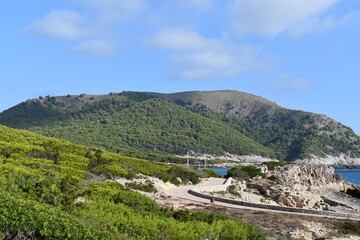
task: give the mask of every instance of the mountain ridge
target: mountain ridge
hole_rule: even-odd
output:
[[[220,91],[193,91],[162,94],[164,93],[126,91],[121,93],[111,93],[107,95],[89,95],[85,94],[54,97],[48,96],[44,98],[29,100],[0,113],[0,124],[31,130],[47,135],[71,140],[67,134],[78,129],[83,120],[93,127],[88,131],[95,131],[99,130],[99,134],[90,136],[83,133],[87,139],[101,139],[97,142],[88,143],[76,141],[77,143],[92,144],[112,150],[103,138],[104,133],[111,138],[115,134],[125,136],[122,143],[126,143],[132,150],[155,151],[159,150],[148,146],[151,141],[169,141],[168,147],[182,145],[181,149],[169,150],[160,146],[162,153],[183,154],[188,150],[199,149],[198,153],[208,153],[211,148],[215,154],[227,153],[244,155],[245,151],[238,153],[234,144],[239,141],[237,136],[244,136],[259,144],[255,148],[259,150],[261,145],[268,149],[267,156],[272,156],[271,151],[275,152],[275,158],[289,160],[324,158],[330,156],[345,159],[358,159],[360,155],[360,139],[351,129],[324,115],[284,108],[275,103],[258,96],[233,90],[224,90]],[[62,133],[62,128],[72,126],[72,130],[66,130],[66,134]],[[201,132],[201,136],[208,136],[199,138],[194,132]],[[148,143],[139,144],[148,137]],[[131,122],[124,122],[123,119],[132,119]],[[166,136],[171,136],[173,140],[166,140]],[[175,121],[171,122],[171,117],[175,115]],[[202,127],[208,125],[213,127],[206,129]],[[139,133],[138,129],[143,129],[144,134]],[[137,136],[129,138],[134,132]],[[209,140],[209,134],[215,134]],[[135,148],[134,141],[139,143]],[[140,149],[140,145],[145,147]],[[247,150],[246,154],[251,153]],[[148,131],[152,129],[153,133]]]
[[[313,133],[306,130],[315,128],[319,136],[315,137],[322,142],[336,141],[336,144],[343,145],[341,141],[345,140],[355,144],[355,157],[359,158],[359,137],[349,128],[323,114],[319,114],[298,110],[294,110],[281,107],[275,103],[254,95],[231,90],[224,91],[208,91],[210,92],[200,91],[169,94],[149,93],[147,94],[158,96],[174,102],[178,101],[182,101],[188,108],[193,109],[200,106],[208,108],[213,111],[223,114],[228,118],[234,118],[238,120],[245,121],[245,125],[252,125],[252,127],[261,127],[263,132],[273,132],[280,129],[284,131],[291,129],[298,131],[297,135],[306,135],[310,136]],[[251,137],[255,140],[266,146],[271,143],[274,143],[274,139],[268,139],[268,143],[260,140],[262,139]],[[312,157],[308,154],[303,154],[302,158],[308,159]],[[330,155],[329,154],[317,154],[313,157]],[[300,123],[306,123],[303,128],[299,127]],[[245,132],[241,132],[250,138],[251,136]],[[293,160],[293,156],[288,156],[288,160]],[[190,100],[188,94],[193,94]],[[341,158],[342,162],[346,153]],[[308,140],[303,143],[308,144]],[[227,121],[230,119],[224,119]],[[264,136],[259,136],[265,138]]]
[[[28,102],[28,109],[38,108],[45,102],[55,113],[47,119],[38,118],[37,114],[31,129],[48,136],[64,138],[77,143],[81,143],[92,146],[104,147],[113,151],[121,151],[122,149],[159,152],[160,153],[184,154],[189,150],[195,149],[203,152],[221,154],[226,151],[233,152],[241,155],[246,154],[272,155],[271,151],[220,122],[203,117],[177,105],[158,98],[150,98],[143,101],[134,101],[131,96],[115,95],[103,99],[75,110],[63,111],[63,105],[57,100],[34,100]],[[26,130],[29,124],[25,117],[30,115],[31,111],[25,111],[22,116],[17,117],[19,121],[24,120],[23,126]],[[10,127],[19,127],[22,123],[17,122]]]

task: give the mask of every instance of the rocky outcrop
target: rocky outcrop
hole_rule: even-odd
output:
[[[276,201],[281,205],[293,207],[304,208],[308,208],[325,209],[328,207],[320,200],[322,200],[320,196],[311,196],[313,197],[307,196],[291,195],[291,192],[285,192],[287,193],[282,193],[278,195]]]
[[[280,185],[287,187],[293,191],[320,190],[329,189],[333,189],[341,191],[345,191],[349,188],[349,184],[339,175],[334,175],[334,168],[325,166],[318,166],[304,165],[290,164],[283,167],[277,167],[272,173],[270,179]]]
[[[319,157],[313,156],[309,158],[298,160],[295,161],[300,164],[313,165],[334,165],[355,166],[360,165],[360,158],[353,158],[345,154],[340,154],[339,156],[335,156],[327,155],[324,157]]]
[[[355,210],[359,210],[352,204],[360,201],[342,201],[340,197],[337,198],[331,197],[331,202],[328,196],[334,196],[334,193],[340,193],[344,196],[348,196],[348,198],[355,198],[360,199],[360,190],[358,186],[348,183],[339,175],[334,174],[334,169],[326,166],[314,166],[294,164],[290,164],[280,167],[276,167],[274,170],[267,173],[268,179],[251,179],[246,182],[246,188],[240,187],[234,187],[231,191],[237,190],[240,197],[245,193],[262,196],[265,201],[272,201],[282,206],[311,209],[328,210],[346,209]],[[333,206],[337,209],[332,209]]]
[[[324,201],[324,196],[328,192],[343,192],[354,191],[355,186],[347,182],[339,175],[334,174],[334,168],[325,166],[314,166],[306,165],[288,164],[290,165],[275,168],[270,178],[275,184],[267,188],[266,194],[281,205],[305,208],[326,209],[330,208],[328,202]]]
[[[222,163],[222,167],[227,167],[238,166],[240,162],[241,163],[250,164],[259,164],[265,162],[273,161],[277,161],[276,159],[257,155],[242,155],[232,154],[227,152],[226,151],[224,155],[204,154],[198,153],[193,152],[190,156],[190,158],[195,158],[198,160],[214,160],[218,159],[230,161],[234,161],[233,162],[227,163]],[[179,157],[186,158],[189,156],[187,155],[176,155]]]
[[[282,206],[294,207],[310,209],[327,209],[327,205],[321,198],[320,194],[314,194],[308,191],[304,190],[297,190],[293,189],[288,186],[281,185],[271,181],[262,180],[264,181],[252,181],[247,183],[245,191],[250,193],[262,195],[266,199],[271,200]]]

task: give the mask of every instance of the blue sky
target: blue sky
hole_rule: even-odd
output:
[[[360,68],[360,0],[150,0],[36,0],[28,1],[12,0],[1,3],[0,40],[0,112],[27,99],[48,95],[54,96],[72,94],[103,94],[130,90],[139,91],[174,92],[196,90],[213,90],[232,89],[259,95],[288,108],[325,114],[351,127],[360,135],[360,109],[358,100]]]

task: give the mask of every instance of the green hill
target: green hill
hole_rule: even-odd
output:
[[[97,99],[91,96],[74,96],[36,100],[30,100],[2,113],[0,117],[0,122],[12,127],[23,128],[43,134],[47,136],[65,139],[73,142],[90,146],[96,146],[116,152],[135,151],[175,154],[185,154],[190,150],[201,153],[223,154],[227,152],[242,155],[254,154],[265,156],[274,156],[274,152],[240,133],[236,130],[222,122],[207,118],[182,107],[174,103],[157,98],[148,97],[144,94],[124,93],[111,95]]]
[[[241,92],[227,90],[229,91],[214,91],[184,92],[171,94],[151,93],[146,93],[147,96],[159,97],[169,101],[174,102],[196,113],[217,121],[223,122],[248,137],[276,152],[279,159],[291,160],[316,157],[325,157],[330,156],[348,158],[360,158],[360,137],[355,134],[351,129],[332,119],[324,115],[301,111],[287,109],[279,106],[275,103],[254,95]]]
[[[323,158],[332,157],[346,159],[360,159],[360,138],[349,128],[324,115],[283,108],[272,102],[257,96],[236,91],[207,91],[205,92],[185,92],[170,94],[130,92],[114,93],[107,95],[89,95],[83,94],[75,96],[47,97],[40,99],[29,100],[0,113],[0,123],[11,127],[30,130],[48,136],[61,138],[80,144],[99,147],[113,151],[135,156],[142,156],[152,160],[160,157],[147,157],[151,154],[173,154],[184,155],[189,149],[194,152],[221,155],[228,153],[240,155],[246,155],[250,154],[273,157],[284,160],[309,159],[316,157]],[[140,153],[134,154],[135,150]]]
[[[113,181],[103,181],[107,179],[119,176],[132,178],[138,173],[159,177],[165,180],[171,180],[181,176],[183,181],[197,182],[200,173],[182,166],[161,164],[139,159],[126,157],[94,148],[76,145],[66,141],[45,137],[29,132],[11,129],[0,125],[0,239],[7,239],[185,239],[234,239],[234,236],[241,239],[265,239],[265,233],[257,227],[240,221],[234,220],[225,215],[196,212],[176,211],[162,208],[150,199],[138,193],[126,189],[121,185]]]

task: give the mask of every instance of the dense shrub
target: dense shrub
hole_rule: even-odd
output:
[[[44,204],[39,203],[33,200],[28,200],[12,196],[8,193],[0,192],[0,229],[4,235],[17,236],[24,234],[39,239],[102,239],[109,238],[111,235],[104,231],[100,232],[95,229],[89,224],[85,223],[80,219],[65,212],[60,209]]]
[[[289,164],[293,164],[293,162],[279,161],[271,161],[267,162],[263,162],[262,164],[267,166],[268,170],[270,170],[270,171],[275,169],[275,167],[288,165]]]
[[[265,174],[261,172],[261,169],[255,166],[249,165],[250,166],[240,167],[234,167],[228,170],[226,177],[231,177],[240,179],[251,178],[258,176],[262,177],[266,177],[266,175]]]
[[[0,239],[147,239],[188,239],[192,240],[205,239],[230,239],[234,236],[238,239],[265,239],[265,233],[259,228],[225,216],[216,214],[179,212],[162,208],[153,200],[143,195],[125,188],[117,182],[111,181],[96,182],[89,180],[89,176],[96,176],[90,172],[102,169],[105,176],[106,171],[110,171],[109,178],[125,171],[130,175],[137,173],[148,175],[160,175],[170,179],[182,178],[184,182],[189,181],[196,183],[201,175],[197,170],[175,165],[170,166],[134,158],[130,158],[92,148],[72,144],[64,141],[40,136],[23,131],[13,130],[0,126],[0,152],[8,153],[0,156]],[[41,154],[58,151],[58,161]]]
[[[177,177],[181,179],[183,183],[187,183],[190,182],[194,184],[196,184],[200,182],[200,174],[197,170],[185,167],[186,166],[178,165],[172,165],[171,168],[169,172],[175,181]]]
[[[337,223],[336,226],[338,230],[341,234],[353,234],[360,235],[360,222],[356,221],[350,221],[349,220],[339,223]]]
[[[200,169],[200,171],[206,174],[206,177],[211,177],[218,178],[222,176],[213,170],[211,169]]]
[[[127,187],[133,189],[142,191],[147,192],[155,192],[156,190],[154,186],[151,182],[141,183],[140,183],[129,182],[124,185]]]
[[[241,155],[254,154],[265,156],[274,156],[273,152],[265,147],[240,133],[224,123],[204,117],[174,103],[142,94],[121,93],[108,96],[97,101],[92,101],[85,95],[77,99],[71,96],[67,99],[62,98],[57,101],[46,101],[46,106],[40,101],[21,104],[0,114],[0,123],[13,127],[31,130],[52,137],[57,137],[71,141],[75,143],[104,148],[111,151],[127,154],[135,150],[144,154],[130,154],[134,157],[146,156],[144,158],[160,161],[165,161],[169,158],[174,161],[179,161],[177,157],[169,157],[169,154],[185,155],[191,149],[201,153],[223,154],[229,152]],[[66,104],[65,108],[56,103],[61,102]]]

